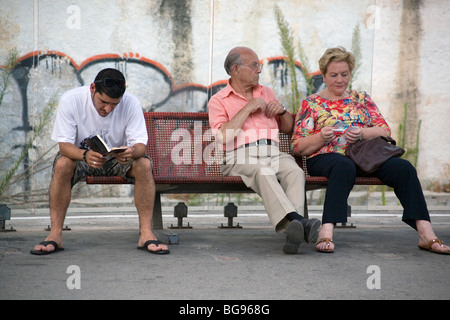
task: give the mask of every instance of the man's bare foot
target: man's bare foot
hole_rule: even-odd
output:
[[[49,235],[44,241],[37,245],[35,245],[33,250],[30,250],[30,253],[36,255],[44,255],[53,253],[64,250],[62,246],[62,238],[60,237],[56,240],[50,240],[52,239]]]
[[[170,253],[168,246],[160,242],[153,233],[149,233],[148,235],[144,235],[142,232],[139,240],[138,243],[138,249],[142,249],[147,251],[151,253],[155,253],[160,254]]]

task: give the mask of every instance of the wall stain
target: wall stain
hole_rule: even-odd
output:
[[[395,123],[401,123],[404,112],[404,104],[407,103],[406,134],[406,146],[415,146],[416,140],[416,133],[418,126],[418,97],[421,93],[417,90],[419,83],[420,49],[422,37],[422,26],[420,10],[421,0],[404,0],[402,3],[402,12],[400,24],[400,34],[399,38],[400,48],[397,73],[397,81],[395,110]]]
[[[160,12],[163,19],[171,19],[172,31],[170,33],[172,37],[173,50],[172,73],[176,80],[176,84],[181,83],[191,83],[193,78],[192,75],[193,66],[192,57],[192,34],[191,11],[191,0],[162,0],[160,7]]]

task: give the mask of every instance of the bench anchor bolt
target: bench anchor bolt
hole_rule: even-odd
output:
[[[188,209],[184,202],[180,202],[175,206],[174,207],[174,218],[175,216],[178,220],[178,222],[177,226],[173,226],[173,224],[169,227],[170,229],[191,228],[193,228],[191,227],[188,222],[187,226],[183,226],[183,218],[187,217]]]
[[[225,225],[224,227],[223,222],[219,228],[243,228],[239,224],[238,222],[237,225],[233,225],[233,218],[237,217],[238,208],[237,207],[234,203],[228,203],[224,208],[224,215],[227,219],[228,217],[228,223],[226,227]]]

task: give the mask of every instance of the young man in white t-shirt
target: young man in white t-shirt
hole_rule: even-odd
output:
[[[140,229],[140,237],[138,243],[138,248],[157,254],[169,253],[168,247],[158,241],[152,230],[153,207],[155,196],[155,186],[153,177],[151,160],[146,154],[146,148],[148,137],[141,104],[135,96],[125,92],[125,79],[122,73],[115,69],[105,69],[100,71],[91,85],[78,88],[66,92],[60,99],[52,137],[59,145],[59,151],[54,161],[52,178],[49,190],[49,198],[51,225],[51,231],[45,241],[36,246],[30,252],[37,255],[49,254],[63,250],[62,243],[62,229],[67,209],[70,203],[72,187],[83,178],[89,175],[110,176],[122,176],[134,184],[134,198],[139,217]],[[127,147],[126,150],[111,157],[105,157],[89,148],[85,140],[98,134],[110,147]]]

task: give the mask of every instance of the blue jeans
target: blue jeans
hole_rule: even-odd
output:
[[[312,176],[324,176],[329,179],[327,187],[324,205],[322,224],[327,223],[339,223],[347,221],[347,205],[348,197],[354,185],[356,176],[367,176],[367,174],[360,172],[352,160],[346,156],[335,153],[329,153],[315,156],[306,160],[308,173]],[[385,184],[393,189],[403,208],[403,213],[402,220],[416,230],[416,224],[415,220],[425,220],[430,221],[430,217],[419,179],[418,179],[416,170],[410,162],[401,158],[393,157],[384,162],[380,169],[370,175],[378,178]]]

